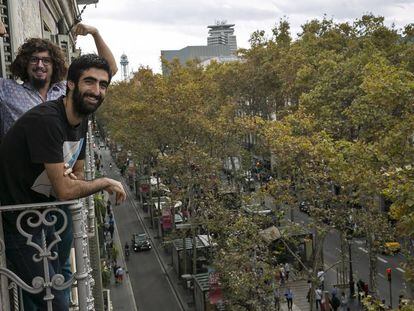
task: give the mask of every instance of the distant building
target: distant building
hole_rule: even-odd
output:
[[[122,54],[121,57],[120,61],[121,67],[121,73],[122,79],[123,81],[127,81],[129,78],[129,63],[128,58],[126,54]]]
[[[237,50],[237,45],[236,36],[234,35],[234,31],[233,27],[236,25],[232,24],[218,23],[216,25],[212,25],[208,26],[209,30],[209,36],[207,39],[207,46],[213,46],[222,45],[229,46],[230,52],[235,55]]]
[[[209,30],[209,35],[206,46],[188,46],[179,50],[162,50],[161,53],[162,58],[170,62],[174,59],[178,59],[181,64],[185,64],[187,61],[196,59],[200,61],[203,66],[210,64],[214,60],[218,62],[226,62],[239,60],[236,55],[237,47],[236,37],[234,34],[234,24],[227,24],[224,22],[219,22],[214,25],[208,26]],[[162,69],[163,74],[167,74],[167,69],[163,64]]]

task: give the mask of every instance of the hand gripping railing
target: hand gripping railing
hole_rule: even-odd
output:
[[[76,280],[78,300],[78,306],[80,311],[93,310],[93,300],[91,305],[90,272],[88,253],[88,246],[87,225],[85,222],[84,210],[82,202],[77,200],[71,201],[47,203],[0,206],[0,271],[1,281],[0,286],[1,290],[0,295],[0,311],[16,310],[20,303],[18,300],[18,291],[14,283],[24,291],[34,294],[45,293],[43,298],[47,305],[47,310],[52,310],[52,304],[54,297],[52,290],[63,290],[71,286]],[[34,277],[31,284],[27,284],[15,273],[6,267],[5,260],[7,246],[4,241],[1,214],[3,212],[20,212],[16,222],[17,231],[26,239],[26,245],[34,249],[35,254],[32,258],[33,262],[41,263],[45,274]],[[58,255],[54,248],[61,240],[60,234],[65,230],[68,225],[72,225],[73,233],[73,243],[75,251],[76,271],[72,277],[65,282],[63,274],[56,274],[52,275],[49,264],[53,260],[57,260]],[[33,242],[34,235],[26,231],[27,228],[35,229],[40,228],[40,243]],[[54,233],[51,240],[51,238],[46,239],[45,228],[54,226]],[[72,217],[72,223],[69,223],[68,218],[64,210],[60,207],[67,205]],[[11,282],[13,291],[12,299],[14,301],[10,304],[9,289],[9,281]],[[64,220],[60,222],[60,227],[56,228],[58,215]],[[10,305],[14,305],[12,309]]]

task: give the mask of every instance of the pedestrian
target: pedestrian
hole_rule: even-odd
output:
[[[118,283],[122,283],[123,281],[124,270],[120,265],[116,271],[116,274]]]
[[[341,311],[347,311],[348,305],[348,300],[346,296],[345,292],[342,292],[340,301],[341,307]]]
[[[285,292],[286,301],[287,301],[288,310],[292,310],[293,306],[293,297],[294,299],[293,291],[289,288],[291,287],[287,287],[287,288]]]
[[[280,284],[283,286],[285,283],[286,274],[285,273],[284,267],[283,266],[279,268],[280,280]]]
[[[290,267],[289,263],[287,261],[284,266],[285,273],[286,279],[286,281],[289,281]]]
[[[321,308],[322,294],[322,290],[319,288],[318,287],[315,291],[315,296],[316,310],[320,310],[318,309]]]
[[[337,289],[336,285],[334,285],[331,291],[331,295],[333,296],[337,296],[338,292],[338,287]]]
[[[359,279],[357,283],[358,299],[359,302],[361,302],[361,298],[363,295],[364,289],[363,291],[364,286],[364,282],[361,280],[363,279]]]
[[[341,306],[341,302],[339,298],[338,299],[337,295],[333,295],[330,302],[331,307],[333,311],[337,311],[340,306]]]
[[[309,304],[310,301],[310,298],[312,286],[312,283],[310,279],[307,280],[308,289],[306,297]]]
[[[112,267],[115,280],[116,282],[117,280],[117,271],[119,267],[120,266],[118,266],[116,261],[113,261],[112,263]]]
[[[109,232],[111,236],[112,241],[113,240],[114,230],[114,224],[112,223],[110,223],[109,228]]]
[[[319,285],[320,285],[322,292],[324,289],[324,274],[325,274],[322,268],[317,272],[317,277],[319,281]]]
[[[369,288],[368,283],[365,283],[364,281],[363,290],[365,297],[367,297],[369,292]]]
[[[111,202],[108,198],[107,203],[106,209],[107,211],[107,215],[108,215],[112,214],[111,203]]]
[[[275,288],[274,291],[274,296],[275,310],[278,311],[280,310],[280,293],[279,288]]]

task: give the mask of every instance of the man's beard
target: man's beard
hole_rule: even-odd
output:
[[[46,85],[47,81],[47,79],[39,79],[34,76],[30,76],[30,82],[33,86],[34,88],[38,90],[42,88]],[[34,71],[35,73],[38,68],[35,68]]]
[[[82,93],[81,94],[77,85],[76,85],[73,92],[72,97],[74,112],[81,117],[87,116],[91,114],[97,110],[102,103],[104,99],[101,95],[96,96],[88,92]],[[84,98],[88,96],[96,97],[95,98],[99,101],[95,104],[89,104],[84,101]]]

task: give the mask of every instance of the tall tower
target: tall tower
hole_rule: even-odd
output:
[[[124,53],[123,55],[122,53],[120,63],[121,64],[121,68],[122,80],[126,81],[129,77],[129,70],[128,66],[129,62],[127,57]]]
[[[228,45],[230,49],[231,53],[235,54],[237,50],[237,46],[236,37],[234,34],[234,24],[227,24],[227,21],[217,21],[215,25],[208,26],[209,30],[209,36],[207,39],[207,46],[218,45]]]

